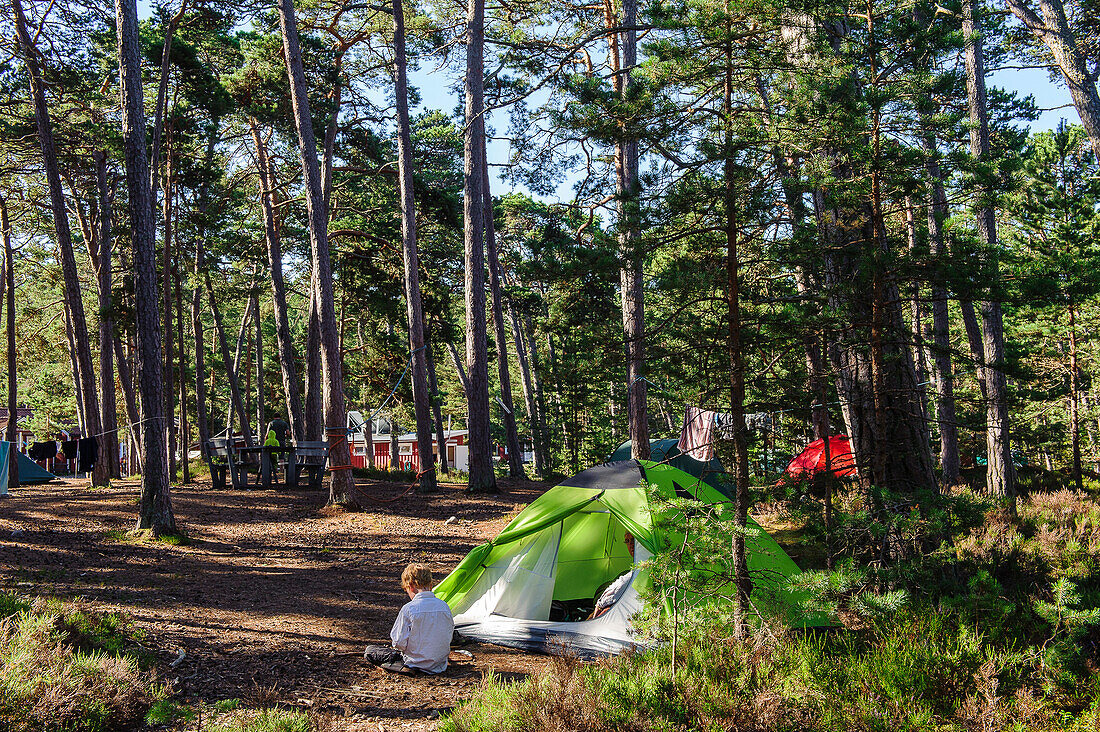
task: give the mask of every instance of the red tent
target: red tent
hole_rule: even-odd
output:
[[[804,451],[790,461],[786,469],[786,475],[797,476],[805,474],[807,478],[825,470],[826,466],[825,444],[823,439],[818,439],[807,446]],[[851,450],[849,438],[845,435],[835,435],[829,437],[829,444],[830,460],[833,473],[839,478],[856,474],[854,455]]]

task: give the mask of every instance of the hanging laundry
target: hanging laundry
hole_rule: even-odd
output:
[[[734,419],[732,415],[727,413],[713,413],[714,424],[715,432],[714,439],[731,440],[734,438]]]
[[[32,444],[28,450],[28,456],[33,460],[38,461],[51,459],[57,456],[58,452],[58,446],[57,442],[51,441],[45,442],[36,442]]]
[[[756,432],[764,432],[769,433],[775,431],[775,420],[772,413],[766,412],[745,414],[745,420],[747,429]]]
[[[61,450],[64,456],[65,460],[69,461],[76,460],[78,453],[78,440],[66,440],[61,443]]]
[[[685,411],[684,421],[678,447],[681,452],[700,461],[709,461],[714,457],[713,443],[713,435],[716,413],[688,405]]]
[[[98,459],[98,443],[97,438],[93,437],[79,439],[79,457],[78,470],[83,473],[87,473],[92,471]]]

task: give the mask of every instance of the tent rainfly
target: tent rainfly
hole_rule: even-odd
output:
[[[826,452],[824,439],[819,439],[812,442],[798,455],[791,460],[785,471],[786,475],[812,477],[817,474],[826,472]],[[829,437],[829,463],[833,473],[837,477],[845,477],[855,475],[856,469],[854,456],[852,452],[849,438],[845,435],[834,435]]]
[[[567,650],[585,659],[614,653],[640,645],[633,633],[630,618],[643,607],[639,592],[652,585],[646,571],[633,568],[676,539],[653,522],[645,484],[653,484],[664,497],[678,496],[709,504],[727,504],[727,499],[714,488],[677,468],[647,461],[629,460],[595,466],[576,475],[544,493],[519,513],[495,539],[474,549],[434,590],[453,609],[457,633],[470,639],[532,651],[559,653]],[[800,570],[776,542],[749,519],[756,531],[748,538],[749,561],[756,593],[773,596],[780,603],[792,608],[801,596],[789,588],[789,579]],[[562,608],[585,600],[590,609],[594,598],[610,582],[627,572],[633,573],[607,612],[592,619],[568,619]],[[633,562],[624,533],[628,532],[636,539]]]
[[[650,461],[670,465],[702,480],[720,492],[731,498],[735,489],[731,484],[732,476],[728,475],[722,463],[716,456],[707,461],[701,461],[681,451],[679,447],[679,440],[675,438],[650,439]],[[607,462],[631,460],[631,441],[625,441],[609,457]]]

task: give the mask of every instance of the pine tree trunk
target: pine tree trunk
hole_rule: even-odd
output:
[[[543,446],[540,438],[541,432],[541,417],[535,400],[531,369],[524,336],[519,319],[514,309],[510,305],[509,313],[519,368],[520,368],[522,388],[527,410],[532,442],[535,473],[540,478],[545,478],[547,473]]]
[[[88,434],[85,417],[85,406],[83,394],[82,374],[78,365],[76,352],[77,348],[73,332],[72,317],[67,303],[63,303],[67,350],[72,378],[74,398],[77,410],[78,427],[82,434]]]
[[[305,440],[305,420],[299,388],[297,359],[290,330],[285,284],[282,271],[282,258],[281,239],[273,203],[273,181],[266,149],[255,119],[250,117],[249,122],[257,156],[257,166],[267,246],[267,252],[272,284],[272,301],[276,323],[276,343],[283,384],[286,408],[292,436],[295,441]]]
[[[1004,371],[1005,356],[1001,304],[994,301],[984,301],[979,304],[981,320],[987,394],[987,488],[994,494],[1005,498],[1014,513],[1016,497],[1016,476],[1011,454],[1007,391],[1007,382]],[[977,0],[963,0],[963,34],[967,40],[965,59],[971,144],[971,154],[978,160],[988,159],[990,151],[982,36],[977,14]],[[999,247],[995,222],[995,211],[983,200],[976,212],[978,234],[986,255],[993,258],[992,278],[999,279],[996,261]],[[990,192],[984,189],[980,195],[985,200]]]
[[[209,459],[207,443],[210,438],[210,430],[207,400],[204,331],[201,315],[202,309],[202,283],[201,276],[204,254],[202,242],[197,243],[194,265],[194,287],[192,292],[191,309],[192,332],[194,337],[195,366],[196,419],[200,451],[204,460]]]
[[[503,313],[501,278],[501,267],[496,244],[493,206],[489,180],[487,158],[483,158],[484,212],[486,248],[487,252],[492,315],[497,351],[498,378],[503,406],[502,420],[505,428],[510,477],[524,477],[523,456],[517,430],[512,395],[508,351],[508,342]]]
[[[821,229],[827,243],[824,272],[830,305],[843,319],[829,350],[836,374],[836,386],[857,463],[862,491],[871,499],[873,487],[885,487],[914,495],[934,488],[935,482],[925,426],[920,417],[916,374],[907,345],[908,338],[896,286],[882,273],[870,271],[877,266],[863,249],[866,242],[881,242],[870,205],[850,210],[838,206],[824,190],[814,191]],[[851,173],[841,164],[838,175],[846,178]]]
[[[95,383],[95,377],[79,277],[73,249],[71,233],[60,175],[52,127],[36,57],[37,52],[26,27],[26,21],[20,0],[12,0],[17,32],[24,56],[35,113],[36,124],[42,152],[64,283],[64,297],[73,337],[74,355],[77,371],[81,411],[85,421],[83,427],[85,436],[102,437],[99,404]],[[106,485],[110,480],[107,460],[96,461],[91,483],[95,486]]]
[[[238,381],[238,387],[240,387],[240,376],[242,372],[242,358],[244,358],[244,371],[246,382],[241,392],[244,414],[249,416],[242,421],[241,427],[242,431],[251,435],[251,352],[252,342],[249,336],[249,328],[256,304],[254,298],[250,295],[240,323],[235,343],[234,358],[232,364],[232,371]],[[234,407],[231,402],[226,424],[233,424]],[[250,285],[250,291],[255,288],[255,279]]]
[[[141,427],[141,412],[134,389],[134,383],[120,336],[116,331],[113,341],[114,360],[118,374],[118,381],[122,388],[129,427],[130,436],[137,447],[136,457],[137,466],[131,458],[130,473],[139,472],[144,453],[141,441],[143,434]]]
[[[295,124],[298,135],[303,175],[307,191],[306,202],[308,210],[313,269],[317,285],[319,324],[324,382],[324,418],[329,446],[329,468],[331,476],[329,502],[351,506],[357,505],[352,495],[354,486],[347,433],[342,367],[333,296],[333,282],[327,230],[327,213],[325,209],[317,151],[294,10],[293,0],[279,0],[278,4],[285,59],[288,71]]]
[[[190,428],[188,420],[186,367],[187,359],[187,351],[185,337],[185,325],[183,317],[182,279],[179,263],[179,253],[173,266],[178,350],[179,355],[178,362],[177,380],[179,391],[179,439],[181,454],[181,482],[188,485],[192,482],[191,478],[189,458]]]
[[[729,153],[724,164],[724,192],[727,292],[727,355],[729,363],[730,393],[730,415],[733,429],[732,448],[732,462],[735,485],[734,513],[733,564],[736,592],[735,596],[734,633],[739,640],[747,636],[746,617],[750,611],[751,579],[749,573],[746,544],[750,486],[747,431],[745,423],[745,365],[742,351],[737,211],[736,170],[733,155],[733,51],[731,42],[727,41],[723,108],[726,126],[725,141]],[[732,35],[732,27],[726,27],[727,36]]]
[[[545,475],[552,474],[556,466],[556,462],[554,454],[550,447],[550,435],[553,428],[553,423],[548,417],[548,411],[546,405],[546,399],[542,384],[539,350],[534,336],[535,330],[532,324],[532,317],[528,315],[525,321],[525,331],[528,336],[532,383],[539,421],[540,433],[538,438],[543,450]],[[552,341],[548,335],[547,341],[553,381],[557,382],[556,358],[554,353]],[[560,401],[555,401],[556,415],[559,425],[561,421]]]
[[[390,424],[390,458],[389,469],[391,472],[401,470],[399,462],[400,457],[399,452],[399,442],[398,438],[400,429],[395,420],[391,417]]]
[[[246,445],[250,447],[254,445],[251,432],[249,428],[249,420],[240,389],[237,369],[230,355],[228,342],[223,325],[221,314],[218,308],[209,273],[204,271],[203,275],[208,295],[211,312],[214,320],[215,330],[225,368],[231,396],[231,416],[234,412],[242,427],[242,431]],[[232,421],[228,420],[229,432],[228,436],[232,439]]]
[[[926,423],[930,423],[929,416],[926,384],[929,380],[924,337],[922,304],[920,282],[914,278],[910,285],[909,292],[911,348],[911,356],[914,364],[918,386],[919,403],[921,408],[921,417]],[[913,203],[910,195],[904,198],[909,256],[914,261],[918,261],[916,222]]]
[[[1083,490],[1082,450],[1081,452],[1079,407],[1080,401],[1080,392],[1077,325],[1076,318],[1076,306],[1071,302],[1068,309],[1069,319],[1069,331],[1070,401],[1070,426],[1072,461],[1072,475],[1077,492]]]
[[[125,150],[134,268],[136,327],[138,342],[138,365],[142,406],[142,484],[140,528],[151,529],[154,535],[177,532],[171,504],[170,487],[164,439],[164,399],[161,340],[159,329],[154,217],[145,136],[145,120],[141,82],[141,63],[136,0],[115,0],[123,110],[123,137]]]
[[[162,324],[164,336],[164,389],[166,397],[165,411],[166,419],[166,438],[168,449],[168,465],[170,480],[175,480],[177,472],[176,427],[174,401],[173,357],[174,345],[172,314],[172,280],[171,276],[173,244],[173,210],[175,181],[172,139],[170,133],[167,145],[168,150],[165,179],[165,194],[163,202],[163,242],[161,272],[164,296],[163,301]]]
[[[258,441],[261,445],[266,437],[265,427],[266,425],[265,394],[263,356],[263,341],[262,320],[259,307],[258,295],[254,295],[254,313],[256,358],[255,363],[256,385],[256,412]]]
[[[418,449],[420,464],[417,485],[418,493],[434,492],[437,487],[437,479],[432,461],[432,426],[427,349],[419,279],[419,262],[413,182],[413,162],[406,73],[407,67],[405,42],[404,9],[401,0],[393,0],[394,44],[395,53],[393,70],[398,128],[398,175],[400,202],[404,280],[408,322],[412,385]],[[441,452],[446,448],[441,441],[439,448]]]
[[[936,410],[940,440],[940,456],[944,485],[950,487],[959,483],[958,421],[954,393],[954,376],[952,371],[948,293],[940,277],[935,277],[931,284],[933,358],[936,376]],[[947,252],[943,228],[948,215],[948,207],[938,155],[939,151],[933,135],[926,131],[922,137],[926,160],[925,166],[931,185],[931,202],[928,208],[928,227],[931,257],[935,260],[942,260]]]
[[[114,317],[112,299],[112,261],[113,241],[111,204],[113,197],[107,174],[107,151],[97,151],[94,155],[96,166],[99,201],[99,247],[98,258],[100,394],[101,423],[104,434],[101,443],[100,458],[106,462],[109,476],[113,478],[120,478],[117,402],[115,387],[115,371],[113,354],[114,334]]]
[[[469,461],[469,477],[468,490],[472,492],[496,492],[497,488],[491,452],[492,444],[490,429],[485,298],[485,262],[484,179],[486,147],[483,92],[484,70],[484,0],[467,0],[467,43],[465,89],[464,167],[464,233],[467,385]]]
[[[312,278],[310,287],[311,294],[307,320],[306,349],[306,366],[304,392],[305,439],[311,441],[322,440],[324,428],[323,394],[319,316],[317,308],[316,281]]]
[[[618,238],[622,268],[620,274],[625,353],[627,365],[628,424],[632,458],[648,459],[650,455],[647,400],[647,382],[645,378],[645,341],[643,255],[638,225],[639,163],[638,141],[626,138],[625,129],[615,147],[616,193],[618,201]],[[625,28],[621,33],[621,65],[615,60],[615,90],[625,99],[632,83],[631,74],[637,63],[637,0],[622,0],[622,23]],[[612,56],[617,55],[613,45]]]
[[[5,198],[0,195],[0,233],[2,233],[4,246],[4,271],[6,302],[6,338],[7,354],[8,420],[5,440],[13,444],[9,445],[8,486],[19,486],[18,433],[18,402],[16,358],[15,311],[13,265],[13,252],[9,214]]]
[[[430,342],[426,352],[430,395],[433,412],[433,416],[439,453],[439,468],[442,475],[449,475],[449,464],[446,451],[447,439],[445,426],[442,420],[441,407],[441,399],[438,387],[433,349]]]
[[[170,20],[165,32],[165,39],[162,45],[156,102],[152,131],[150,172],[151,208],[156,209],[157,201],[161,143],[163,132],[163,122],[167,106],[167,94],[171,69],[170,65],[171,51],[175,32],[183,18],[189,3],[188,0],[183,0],[179,10]]]
[[[446,346],[454,367],[464,395],[468,400],[469,388],[469,381],[462,361],[453,342],[448,339]]]

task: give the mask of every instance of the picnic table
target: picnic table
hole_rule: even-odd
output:
[[[246,489],[248,485],[248,475],[250,468],[257,471],[259,487],[270,489],[275,481],[278,465],[282,465],[284,469],[282,485],[289,487],[297,487],[301,473],[307,472],[310,488],[320,489],[327,462],[327,443],[320,441],[302,441],[284,446],[248,446],[237,444],[235,440],[227,438],[216,438],[208,441],[208,458],[215,487],[224,489],[227,476],[233,489]]]
[[[251,456],[258,456],[259,464],[259,485],[265,489],[271,489],[273,481],[273,475],[277,473],[276,466],[278,466],[280,457],[286,456],[283,484],[288,486],[292,471],[288,466],[294,462],[295,447],[291,446],[280,446],[263,445],[250,447],[239,447],[236,452],[245,458],[242,462],[254,462],[247,459]]]

